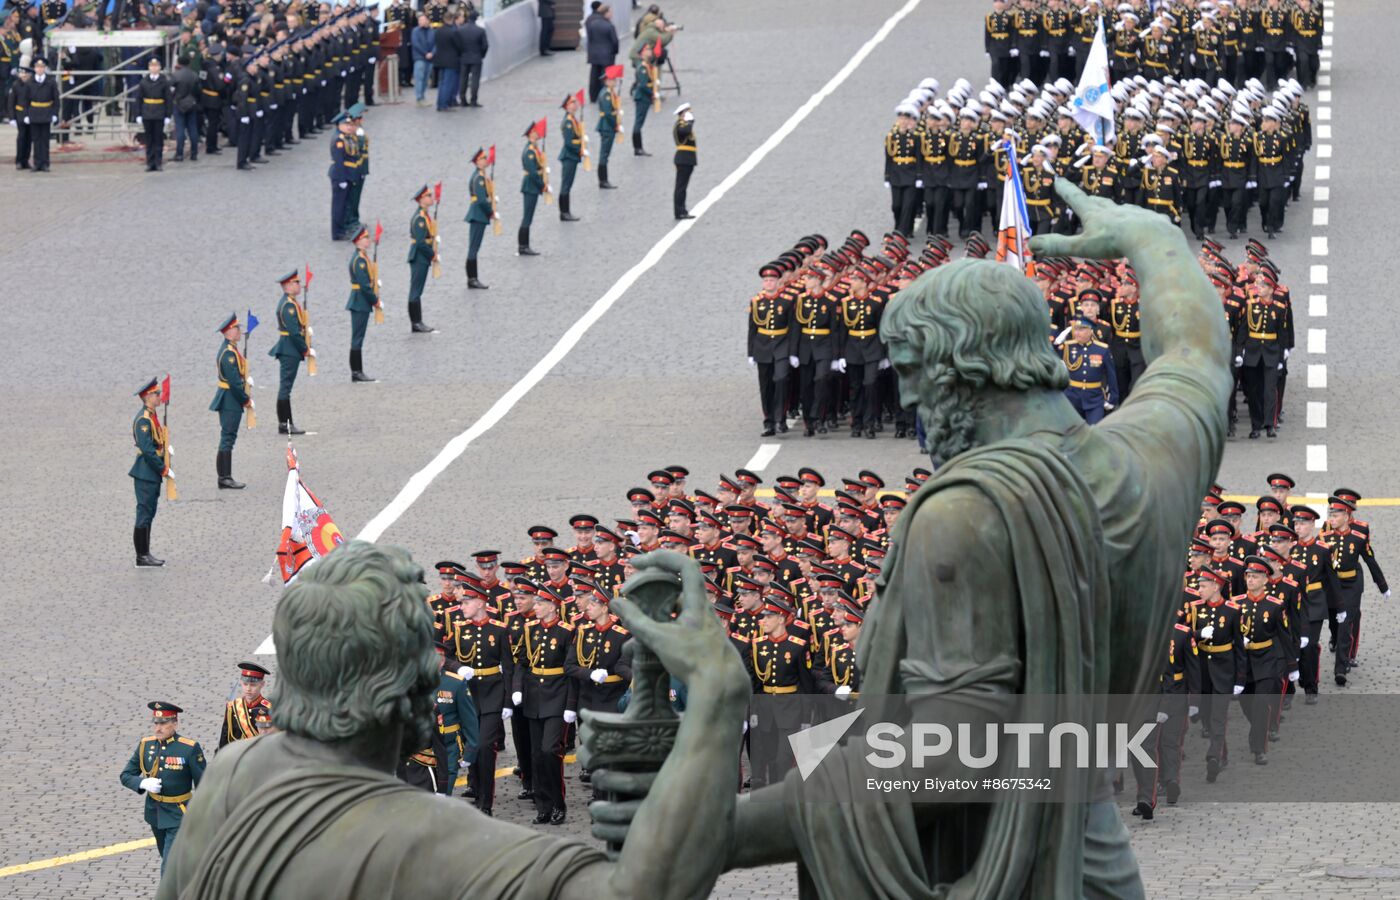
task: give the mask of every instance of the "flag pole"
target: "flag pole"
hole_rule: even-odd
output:
[[[308,375],[314,377],[317,373],[317,363],[316,358],[312,352],[312,335],[309,318],[309,291],[312,274],[309,269],[309,264],[304,264],[304,269],[306,276],[306,282],[303,288],[304,303],[303,308],[306,318],[306,332],[305,336],[308,349],[308,354],[306,358]]]
[[[377,255],[382,234],[382,225],[378,220],[376,224],[373,257],[371,277],[378,302],[374,305],[374,324],[383,324],[385,320],[380,293],[381,286],[378,276]]]
[[[169,404],[170,390],[164,390],[164,397],[163,412],[165,432],[164,460],[166,471],[170,471],[169,422]],[[169,475],[165,478],[166,496],[167,501],[178,501],[178,489],[173,475]],[[169,373],[167,373],[162,385],[169,385]]]
[[[250,375],[245,378],[245,385],[248,389],[248,395],[249,393],[246,419],[247,423],[247,428],[251,430],[255,429],[257,424],[255,406],[251,393],[252,380]],[[250,329],[245,329],[244,333],[243,350],[243,357],[246,367],[247,361],[247,354]]]

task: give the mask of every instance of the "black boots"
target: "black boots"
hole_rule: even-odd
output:
[[[617,186],[610,183],[608,179],[608,167],[605,163],[598,166],[599,185],[600,189],[616,189]]]
[[[468,279],[468,285],[469,289],[488,289],[489,287],[480,281],[478,277],[478,269],[477,260],[471,259],[466,260],[466,271]]]
[[[278,399],[277,404],[277,409],[279,425],[279,434],[288,435],[300,435],[306,433],[301,429],[297,428],[292,419],[292,413],[290,399],[284,400]]]
[[[231,474],[232,460],[232,451],[222,451],[217,451],[216,464],[218,479],[217,485],[219,489],[243,489],[245,484],[234,480]]]
[[[350,352],[350,365],[352,373],[352,383],[373,383],[377,380],[365,374],[363,370],[362,359],[362,350],[352,349]]]
[[[164,565],[164,561],[153,557],[150,552],[150,527],[134,527],[133,536],[136,558],[135,567],[159,567]]]
[[[530,247],[529,227],[522,227],[518,229],[518,255],[523,256],[536,256],[540,255]]]
[[[570,207],[570,194],[561,194],[559,197],[559,205],[560,221],[569,222],[579,221],[578,217],[572,215]]]
[[[421,333],[437,333],[437,330],[429,326],[422,322],[421,301],[409,301],[408,308],[411,325],[411,332],[416,334]]]
[[[640,132],[634,131],[631,136],[635,156],[644,157],[652,155],[648,152],[643,149],[642,136]]]

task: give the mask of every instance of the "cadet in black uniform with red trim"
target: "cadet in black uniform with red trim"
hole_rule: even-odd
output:
[[[577,682],[566,675],[564,665],[571,651],[576,628],[560,618],[563,597],[546,585],[536,595],[534,619],[526,622],[521,639],[521,665],[514,672],[514,690],[523,715],[528,723],[533,761],[533,797],[536,809],[535,824],[564,824],[566,808],[563,768],[565,726],[576,721],[578,694]]]

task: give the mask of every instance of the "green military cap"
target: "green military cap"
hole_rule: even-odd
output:
[[[297,270],[294,269],[280,277],[277,281],[279,285],[290,281],[299,279],[299,274]]]
[[[331,118],[330,122],[333,124],[338,124],[342,122],[347,121],[348,117],[345,112],[340,112]]]
[[[425,184],[420,187],[420,189],[413,195],[412,199],[416,201],[424,195],[422,194],[428,193],[430,189],[429,185]]]
[[[238,320],[236,311],[231,313],[216,330],[221,333],[227,330],[231,327],[237,324]]]
[[[159,377],[153,377],[139,389],[135,395],[139,397],[143,397],[148,394],[159,389]]]
[[[365,106],[360,102],[355,102],[346,112],[346,116],[351,119],[362,119],[365,113]]]

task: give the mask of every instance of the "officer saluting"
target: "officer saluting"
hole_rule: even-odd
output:
[[[150,552],[150,529],[158,505],[160,486],[164,478],[173,476],[169,464],[170,451],[167,431],[160,421],[156,409],[162,393],[159,379],[153,378],[136,393],[143,405],[132,424],[132,436],[138,455],[128,474],[133,480],[137,503],[136,520],[133,535],[137,567],[158,567],[164,565],[164,561],[153,557]]]
[[[206,766],[204,754],[198,742],[177,734],[178,716],[183,710],[174,704],[162,701],[153,701],[147,705],[152,711],[152,735],[142,738],[119,777],[122,785],[145,796],[145,819],[154,834],[163,874],[166,856],[176,837],[193,790],[199,784]]]
[[[279,434],[292,435],[304,434],[303,430],[296,427],[292,417],[291,394],[302,359],[313,359],[316,354],[310,345],[311,333],[306,312],[298,299],[301,289],[300,277],[295,269],[278,279],[284,293],[278,304],[277,318],[279,338],[267,354],[279,361],[279,385],[277,403]]]
[[[226,703],[225,719],[219,742],[220,749],[232,742],[258,737],[257,721],[259,710],[270,711],[270,703],[262,692],[265,679],[269,672],[265,667],[251,662],[241,662],[237,664],[239,671],[240,695]]]
[[[675,109],[676,122],[673,127],[673,137],[676,147],[674,161],[676,172],[673,196],[673,210],[676,220],[695,218],[689,211],[686,200],[689,181],[698,162],[691,104],[687,102],[682,104]]]
[[[1106,411],[1112,411],[1119,401],[1115,369],[1108,346],[1094,339],[1094,322],[1082,316],[1072,324],[1072,340],[1065,344],[1061,352],[1071,380],[1064,394],[1089,425],[1101,421]]]
[[[246,486],[232,478],[232,456],[244,410],[249,412],[249,428],[253,427],[255,421],[253,417],[254,403],[249,394],[250,384],[247,360],[236,344],[242,332],[235,312],[231,313],[218,330],[225,339],[216,357],[216,368],[218,376],[218,389],[208,409],[219,414],[221,435],[216,460],[219,489],[241,489]]]

